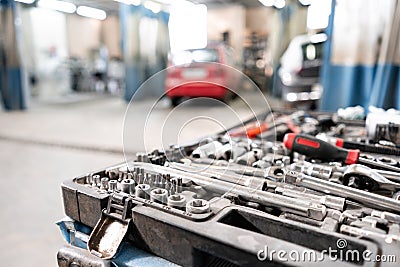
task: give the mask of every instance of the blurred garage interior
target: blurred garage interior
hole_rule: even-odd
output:
[[[341,108],[359,105],[366,110],[371,107],[400,109],[399,65],[400,61],[400,3],[396,0],[380,1],[364,0],[77,0],[0,0],[0,123],[0,164],[4,179],[0,192],[2,222],[0,229],[0,253],[4,266],[56,266],[56,251],[65,242],[54,223],[64,216],[59,186],[62,181],[84,172],[120,162],[148,146],[156,147],[195,139],[232,126],[256,112],[279,108],[336,111]],[[232,87],[238,98],[220,99],[174,99],[165,94],[166,82],[180,52],[219,46],[223,47],[226,61],[209,60],[229,66],[240,78]],[[206,121],[180,132],[179,128],[194,116],[217,116],[223,121],[223,126]],[[151,129],[141,134],[149,113],[144,110],[151,110]],[[165,139],[157,140],[161,130]],[[203,75],[193,71],[190,75]]]

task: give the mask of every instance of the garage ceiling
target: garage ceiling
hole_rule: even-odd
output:
[[[191,2],[198,4],[204,4],[211,8],[213,7],[217,7],[231,5],[241,5],[247,7],[260,7],[263,5],[257,0],[188,0]],[[115,1],[111,0],[63,0],[65,1],[73,3],[78,6],[81,5],[97,8],[103,9],[108,13],[118,13],[119,7],[119,3]],[[164,1],[159,1],[162,2]]]
[[[118,13],[119,9],[119,3],[115,1],[111,0],[64,0],[64,1],[72,3],[76,5],[77,6],[87,6],[101,9],[105,11],[109,14],[110,13]]]
[[[241,5],[247,7],[259,7],[264,6],[257,0],[188,0],[191,2],[198,4],[204,4],[210,7],[218,6],[235,5]]]

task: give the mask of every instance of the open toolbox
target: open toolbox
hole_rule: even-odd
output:
[[[135,159],[99,170],[65,181],[62,185],[62,193],[66,215],[90,229],[90,236],[86,243],[88,251],[104,263],[111,262],[121,249],[122,241],[181,266],[262,266],[266,265],[287,266],[309,265],[346,266],[395,266],[400,259],[400,182],[399,161],[400,149],[388,142],[374,143],[366,142],[364,121],[343,120],[330,113],[317,113],[274,111],[264,115],[264,121],[248,121],[227,131],[187,144],[170,146],[166,151],[155,150],[150,153],[138,153]]]

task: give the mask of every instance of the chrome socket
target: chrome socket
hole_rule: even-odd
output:
[[[186,199],[183,195],[179,194],[173,194],[175,195],[170,195],[167,202],[168,206],[175,208],[184,208],[186,204]]]
[[[203,199],[194,199],[186,203],[186,211],[190,213],[197,214],[202,214],[210,212],[210,206],[208,201]]]
[[[168,196],[168,192],[166,189],[158,188],[154,188],[150,193],[150,200],[155,202],[165,204],[167,203]]]
[[[135,196],[138,197],[145,199],[149,199],[150,190],[150,186],[147,184],[138,184],[135,188]]]
[[[133,179],[126,179],[121,181],[121,191],[128,194],[134,194],[135,192],[135,184]]]

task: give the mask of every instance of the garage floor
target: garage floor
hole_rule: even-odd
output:
[[[89,171],[124,161],[123,146],[123,121],[127,105],[120,98],[110,97],[81,98],[77,97],[73,101],[55,102],[53,104],[33,103],[31,108],[24,112],[0,112],[0,170],[2,171],[3,185],[0,189],[0,204],[1,223],[0,232],[0,256],[3,266],[56,266],[56,252],[64,243],[55,222],[64,217],[60,188],[61,181]],[[169,116],[172,110],[165,99],[152,112],[150,127],[164,124],[166,120],[184,124],[190,117],[214,114],[219,118],[223,118],[227,125],[237,123],[237,119],[230,119],[232,110],[240,117],[246,118],[250,114],[243,103],[238,100],[233,101],[230,105],[232,109],[207,103],[189,103]],[[126,115],[130,122],[125,124],[125,148],[128,157],[142,147],[136,145],[141,138],[132,136],[144,128],[138,123],[145,120],[144,114],[137,112],[152,103],[141,101]],[[184,141],[208,134],[220,129],[208,121],[199,125],[194,124],[186,130],[182,137],[176,138],[176,133],[181,127],[165,124],[161,133],[168,140],[164,142]],[[158,146],[165,140],[157,141],[161,131],[151,127],[145,134],[148,143]],[[258,110],[265,108],[262,103],[255,101],[252,107]],[[280,105],[279,101],[267,99],[272,107]]]

